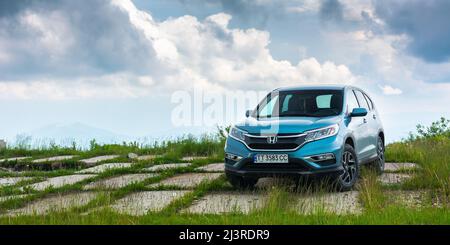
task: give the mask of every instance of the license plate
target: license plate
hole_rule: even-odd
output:
[[[254,163],[288,163],[288,154],[258,154],[254,156]]]

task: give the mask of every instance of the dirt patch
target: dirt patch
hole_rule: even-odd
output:
[[[109,170],[113,169],[128,168],[132,166],[132,163],[106,163],[108,164],[104,164],[89,168],[81,170],[75,173],[81,174],[90,173],[98,174]]]
[[[89,184],[84,187],[85,190],[96,189],[94,188],[111,189],[116,189],[124,187],[131,184],[141,182],[149,178],[151,178],[159,175],[157,174],[126,174],[128,175],[124,175],[106,179],[100,180]]]
[[[184,188],[193,188],[201,183],[201,182],[206,181],[210,181],[218,178],[223,174],[219,173],[185,173],[187,174],[183,174],[168,178],[158,183],[151,184],[149,187],[168,186],[174,186]]]
[[[196,170],[200,171],[211,172],[224,172],[224,167],[225,169],[224,163],[211,163],[213,164],[208,164],[208,165],[196,168]]]
[[[175,200],[181,198],[185,195],[191,191],[145,191],[141,192],[134,193],[123,198],[119,200],[113,205],[110,207],[114,210],[118,212],[136,216],[145,215],[149,211],[157,212],[161,210]]]
[[[191,163],[171,163],[169,164],[162,164],[156,165],[146,168],[142,169],[145,171],[156,172],[163,171],[169,169],[173,169],[187,167],[191,165]]]
[[[88,204],[91,201],[96,197],[96,192],[84,192],[82,193],[76,193],[52,196],[43,198],[28,204],[24,207],[19,209],[9,211],[6,215],[8,216],[29,215],[41,215],[46,214],[50,212],[58,212],[69,209],[69,208],[78,207]]]
[[[95,177],[97,175],[68,175],[64,176],[61,176],[50,178],[42,182],[37,183],[26,186],[35,190],[41,191],[46,189],[50,187],[57,188],[61,187],[65,185],[69,185],[77,183],[89,178]]]

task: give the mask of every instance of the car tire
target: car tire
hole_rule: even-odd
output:
[[[359,177],[359,165],[356,153],[351,145],[345,144],[341,159],[341,162],[344,169],[340,174],[338,174],[335,180],[335,189],[342,192],[351,190],[357,181]]]
[[[385,157],[384,153],[385,149],[383,141],[381,137],[378,137],[377,144],[377,159],[374,161],[370,163],[370,167],[379,175],[380,175],[384,172],[385,162]]]
[[[227,173],[227,178],[230,183],[234,188],[239,189],[251,189],[254,187],[258,180],[257,178],[250,178],[248,177],[246,178],[234,175],[228,174]]]

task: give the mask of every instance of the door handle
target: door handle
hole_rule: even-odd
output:
[[[377,118],[375,114],[373,114],[373,119],[376,119]]]
[[[367,123],[367,121],[365,117],[363,120],[363,123]]]

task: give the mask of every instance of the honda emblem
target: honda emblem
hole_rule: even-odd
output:
[[[277,137],[275,136],[271,136],[267,137],[267,143],[272,144],[278,143],[277,142]]]

